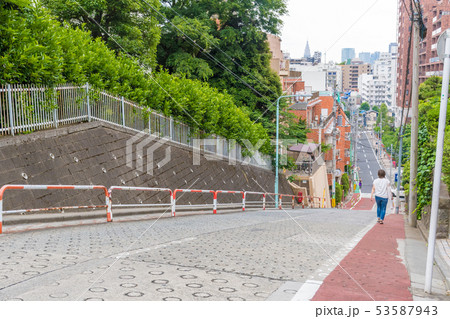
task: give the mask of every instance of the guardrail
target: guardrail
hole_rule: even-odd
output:
[[[195,145],[193,141],[200,138],[200,134],[194,132],[193,128],[182,122],[159,113],[154,110],[149,111],[147,107],[139,105],[120,96],[115,96],[105,91],[97,89],[88,84],[77,86],[69,83],[50,87],[35,85],[28,85],[12,84],[0,85],[0,135],[13,135],[29,131],[56,128],[60,125],[72,124],[95,121],[99,121],[164,138],[176,143],[191,147]],[[222,137],[212,135],[206,140],[201,140],[198,146],[206,152],[227,160],[232,153],[233,160],[272,171],[271,157],[257,152],[250,158],[242,158],[242,146]]]
[[[259,192],[255,192],[245,191],[243,195],[243,203],[242,210],[245,211],[246,207],[246,202],[247,194],[262,195],[263,197],[263,210],[267,209],[266,208],[266,193]]]
[[[322,205],[323,207],[323,198],[320,197],[310,196],[310,201],[311,205],[310,205],[311,207],[309,208],[321,208]],[[315,200],[318,200],[318,204],[317,206],[319,207],[314,207],[315,203]]]
[[[172,210],[172,216],[175,216],[176,210],[176,195],[178,192],[185,193],[209,193],[213,194],[213,214],[216,214],[217,212],[217,195],[216,191],[210,190],[197,190],[181,189],[177,189],[173,191]]]
[[[112,211],[112,207],[141,207],[145,206],[149,207],[168,206],[172,207],[173,205],[173,194],[171,189],[165,188],[158,188],[136,187],[129,187],[115,186],[111,186],[108,191],[109,197],[108,213],[110,214],[112,221],[113,216]],[[114,190],[129,191],[133,191],[156,192],[169,192],[170,196],[170,203],[166,204],[117,204],[113,205],[112,202],[112,191]]]
[[[77,208],[98,207],[102,207],[106,208],[107,220],[109,222],[113,221],[107,207],[110,205],[110,199],[108,191],[105,186],[97,185],[5,185],[0,188],[0,235],[2,232],[3,218],[3,214],[7,214],[25,211],[37,211],[41,210],[64,209]],[[91,206],[72,206],[53,208],[34,209],[28,210],[3,211],[3,202],[4,192],[7,190],[55,190],[58,189],[83,190],[91,190],[100,189],[104,190],[105,194],[105,205]]]
[[[4,185],[0,190],[0,235],[2,232],[3,218],[3,214],[57,210],[72,209],[95,208],[106,208],[107,222],[113,222],[113,207],[152,207],[169,206],[173,217],[175,216],[177,207],[176,203],[178,193],[204,193],[213,195],[213,201],[212,206],[213,210],[213,214],[217,214],[217,209],[219,205],[230,205],[229,203],[218,204],[218,194],[242,194],[242,211],[246,210],[248,195],[257,195],[262,196],[262,209],[266,210],[268,196],[279,196],[279,204],[277,208],[282,209],[283,202],[283,198],[292,198],[292,209],[295,209],[295,200],[299,196],[293,195],[246,191],[206,190],[176,189],[173,191],[167,188],[128,187],[118,186],[111,186],[108,190],[105,186],[99,185]],[[105,205],[77,206],[71,206],[44,208],[39,208],[3,211],[3,199],[5,190],[58,190],[56,189],[65,190],[91,190],[100,189],[104,191],[105,195]],[[130,191],[153,192],[168,192],[170,197],[170,202],[159,204],[117,204],[113,205],[113,191]],[[310,204],[310,208],[321,208],[322,198],[318,197],[309,196]],[[179,205],[178,207],[183,207],[206,206],[211,204],[203,204],[199,205]],[[304,208],[305,197],[303,198],[302,207]],[[240,205],[240,203],[232,203],[231,205]],[[259,201],[254,201],[253,204],[259,203]]]
[[[231,191],[219,190],[215,192],[214,201],[214,209],[215,213],[217,212],[218,202],[218,194],[222,193],[225,194],[242,194],[242,208],[244,212],[245,210],[245,192],[243,191]]]
[[[291,195],[282,194],[270,193],[266,193],[266,195],[268,195],[279,196],[278,201],[279,204],[278,207],[281,211],[282,207],[282,200],[283,196],[286,197],[292,197],[292,209],[296,208],[295,207],[295,198],[299,196]]]

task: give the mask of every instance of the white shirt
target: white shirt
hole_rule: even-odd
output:
[[[377,196],[383,198],[389,198],[390,184],[389,180],[388,180],[385,178],[378,178],[374,180],[373,185],[375,189],[374,196]]]

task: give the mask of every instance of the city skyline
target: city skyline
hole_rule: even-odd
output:
[[[319,51],[323,53],[323,60],[327,62],[332,61],[339,63],[341,59],[341,48],[355,48],[355,52],[388,52],[389,44],[397,41],[396,35],[397,23],[397,1],[387,0],[377,0],[370,2],[354,0],[346,0],[338,1],[326,0],[322,1],[320,15],[307,12],[319,12],[316,4],[301,1],[287,0],[289,15],[283,16],[284,25],[281,31],[282,50],[289,53],[293,57],[302,57],[307,40],[312,52]],[[331,29],[329,25],[335,25]]]

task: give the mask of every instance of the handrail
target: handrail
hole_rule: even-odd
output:
[[[60,189],[83,190],[89,190],[100,189],[104,190],[105,194],[105,201],[106,205],[102,207],[108,207],[110,204],[110,199],[108,191],[106,187],[101,185],[5,185],[0,188],[0,234],[2,234],[3,213],[8,213],[8,211],[3,211],[3,202],[4,192],[9,189],[10,190],[45,190]],[[112,221],[111,215],[106,208],[107,217],[107,221],[110,222]],[[67,207],[61,207],[58,209],[63,209]],[[72,206],[66,208],[74,208]]]
[[[230,194],[242,194],[243,202],[243,210],[245,210],[245,192],[243,191],[233,191],[217,190],[216,192],[215,190],[214,202],[214,206],[213,210],[215,215],[217,212],[218,199],[218,195],[219,193]]]
[[[263,195],[263,210],[267,209],[266,208],[266,193],[258,192],[245,191],[243,195],[243,201],[242,210],[245,211],[246,205],[245,206],[247,195],[247,194],[262,195]]]
[[[170,203],[164,204],[137,204],[132,206],[157,206],[170,205],[173,218],[176,213],[176,207],[177,193],[207,193],[213,195],[213,214],[217,214],[218,198],[218,194],[242,194],[242,211],[246,211],[246,200],[248,195],[258,195],[262,196],[263,210],[266,210],[267,195],[279,196],[279,204],[278,208],[282,210],[283,201],[283,197],[292,198],[292,208],[295,209],[295,199],[300,196],[285,194],[280,194],[263,192],[241,191],[213,190],[185,189],[176,189],[173,191],[168,188],[129,187],[119,186],[111,186],[108,190],[105,186],[99,185],[4,185],[0,190],[0,235],[2,232],[3,214],[8,214],[22,212],[28,212],[54,210],[90,208],[106,208],[107,218],[108,223],[113,221],[112,204],[113,190],[132,191],[142,191],[169,192],[170,198]],[[3,199],[5,190],[39,190],[37,189],[46,190],[66,189],[79,190],[87,190],[102,189],[105,194],[105,205],[54,207],[50,208],[30,209],[3,211]],[[320,209],[322,197],[309,196],[304,198],[309,198],[311,206],[309,207],[314,208],[316,199],[318,199]],[[304,209],[304,199],[302,202]],[[200,204],[203,206],[208,204]]]
[[[110,215],[112,220],[113,216],[112,211],[112,192],[113,190],[132,191],[153,191],[157,192],[161,191],[161,192],[165,191],[169,192],[171,201],[167,204],[172,208],[173,204],[173,201],[172,190],[167,188],[158,188],[138,187],[129,187],[115,186],[111,186],[108,191],[110,201],[109,199],[108,211]]]
[[[176,195],[178,192],[182,192],[189,193],[187,192],[194,193],[209,193],[213,194],[214,198],[214,202],[218,201],[217,200],[217,195],[216,191],[212,190],[199,190],[181,189],[175,189],[173,192],[172,211],[172,216],[175,217],[176,209]],[[217,209],[213,209],[213,213],[215,214],[217,213]]]

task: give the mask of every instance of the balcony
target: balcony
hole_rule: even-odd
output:
[[[426,77],[437,76],[443,76],[443,71],[433,71],[429,72],[426,72]]]
[[[433,37],[440,34],[442,32],[442,28],[441,27],[437,29],[432,32],[432,37]]]
[[[435,58],[430,58],[429,61],[431,63],[439,62],[439,60],[440,62],[439,57],[433,57]]]

